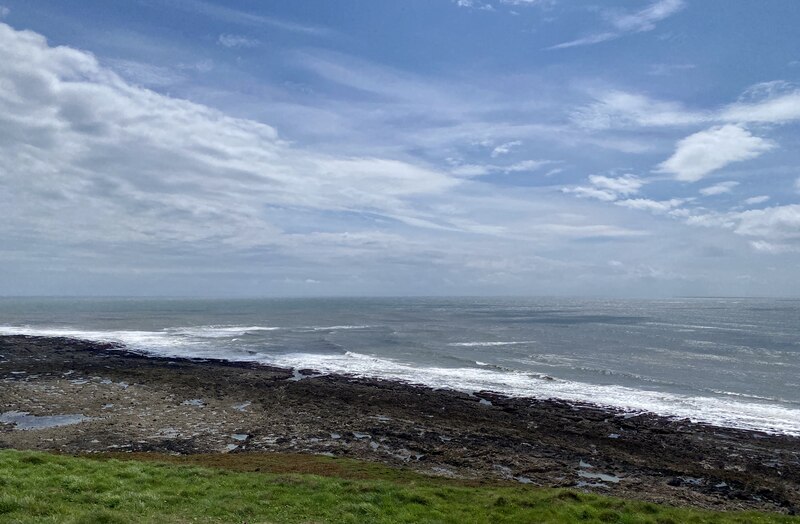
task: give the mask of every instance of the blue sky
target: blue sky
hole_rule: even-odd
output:
[[[800,4],[793,1],[651,0],[616,2],[549,0],[427,0],[386,2],[153,0],[74,2],[0,0],[0,202],[6,218],[0,224],[0,294],[229,295],[421,295],[498,294],[625,296],[723,295],[798,296],[800,253]]]

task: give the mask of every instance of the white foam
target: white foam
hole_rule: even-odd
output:
[[[485,342],[467,342],[451,343],[447,346],[468,347],[483,347],[506,346],[513,345],[532,344],[536,341],[489,341]]]
[[[332,326],[306,326],[297,329],[302,329],[316,331],[327,331],[348,330],[352,330],[369,329],[375,327],[370,325],[336,325]]]
[[[276,355],[230,350],[224,351],[212,343],[202,343],[169,331],[101,331],[4,326],[0,326],[0,335],[24,335],[70,337],[98,341],[122,343],[135,350],[162,356],[255,361],[267,364],[298,369],[309,368],[325,373],[335,373],[394,379],[423,384],[437,388],[449,388],[467,392],[491,390],[518,397],[553,398],[579,402],[588,402],[638,412],[644,411],[718,425],[800,436],[800,410],[744,398],[737,399],[684,395],[612,385],[599,385],[555,379],[532,373],[508,370],[499,371],[490,367],[419,367],[396,361],[353,352],[337,354],[292,353]]]

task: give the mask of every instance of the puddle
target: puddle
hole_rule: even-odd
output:
[[[207,404],[201,399],[188,399],[190,400],[186,400],[181,403],[183,405],[199,407],[203,407]]]
[[[330,434],[331,439],[339,439],[341,438],[341,434],[340,433],[332,432]]]
[[[384,415],[376,415],[369,418],[373,418],[380,422],[388,422],[392,420],[392,418]]]
[[[393,452],[389,452],[389,455],[393,456],[407,462],[413,459],[417,461],[421,460],[425,455],[421,453],[416,453],[409,450],[405,448],[400,448]]]
[[[621,478],[614,475],[601,473],[597,472],[598,473],[583,471],[579,471],[578,475],[582,478],[597,480],[602,482],[619,483]]]
[[[515,477],[512,478],[518,482],[524,484],[532,484],[533,480],[527,477],[523,476],[519,476]]]
[[[41,416],[30,415],[28,412],[9,411],[0,414],[0,422],[14,424],[16,430],[31,430],[44,429],[68,425],[76,424],[89,419],[81,414],[63,415]]]
[[[505,477],[512,477],[512,471],[510,467],[495,464],[493,467],[498,472]]]
[[[325,375],[321,373],[315,374],[304,374],[296,369],[292,369],[293,376],[285,380],[288,381],[297,381],[324,376]]]
[[[112,403],[106,403],[108,404],[104,404],[101,409],[106,410],[106,409],[110,409],[114,407],[114,404]]]
[[[613,483],[615,484],[620,482],[621,478],[615,475],[591,471],[585,471],[588,469],[594,469],[594,466],[580,459],[579,464],[580,471],[578,471],[578,476],[585,479],[597,480],[601,482],[598,486],[602,486],[604,482]],[[598,487],[597,483],[578,482],[578,487]]]
[[[252,403],[251,401],[247,401],[240,404],[237,404],[232,406],[235,410],[244,412],[248,406],[249,407]]]
[[[608,438],[612,439],[616,439],[620,438],[620,435],[616,433],[612,433],[608,435]]]
[[[353,432],[354,437],[358,439],[371,438],[370,434],[358,432]]]
[[[486,399],[481,398],[479,402],[482,405],[491,406],[493,405],[492,402]]]
[[[238,441],[246,441],[249,437],[249,435],[247,434],[235,434],[231,435],[232,438]]]
[[[238,447],[238,445],[234,444],[228,444],[226,447],[226,452],[230,452],[237,449]]]

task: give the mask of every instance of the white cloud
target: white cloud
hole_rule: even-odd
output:
[[[649,233],[645,231],[615,226],[605,225],[594,225],[548,224],[543,224],[530,228],[545,234],[576,238],[593,238],[636,237],[645,236]]]
[[[517,172],[534,171],[546,165],[550,165],[556,162],[553,161],[546,160],[524,160],[501,168],[501,170],[507,173]]]
[[[638,192],[645,182],[634,175],[625,175],[618,177],[611,177],[600,175],[590,175],[588,179],[592,186],[579,186],[568,188],[562,188],[563,192],[577,195],[579,197],[585,197],[598,199],[603,201],[610,202],[617,200],[621,196],[627,196]]]
[[[739,182],[733,181],[726,181],[707,187],[700,189],[699,193],[705,196],[709,196],[718,195],[726,193],[730,193],[735,187],[739,185]]]
[[[579,186],[571,188],[562,188],[563,192],[577,195],[579,197],[587,197],[609,202],[616,200],[618,196],[615,192],[608,190],[585,186]]]
[[[756,196],[745,199],[744,202],[747,205],[755,205],[764,203],[770,200],[770,197],[766,195],[759,195],[761,196]]]
[[[625,175],[618,177],[610,177],[599,175],[589,175],[589,180],[594,186],[603,189],[607,189],[622,195],[627,195],[637,193],[644,183],[641,179],[633,175]]]
[[[792,204],[738,212],[718,213],[709,213],[689,216],[686,220],[687,224],[698,226],[727,229],[732,230],[735,234],[751,238],[750,245],[756,250],[768,253],[782,253],[800,251],[800,204]]]
[[[478,1],[479,0],[454,0],[454,1],[458,7],[488,11],[494,11],[495,9],[491,4]]]
[[[218,38],[218,43],[223,46],[229,48],[254,48],[259,46],[260,42],[259,40],[242,35],[230,34],[220,34]]]
[[[796,252],[800,252],[800,246],[796,246],[789,244],[776,243],[759,240],[755,241],[751,241],[750,244],[755,250],[771,254],[778,254]]]
[[[626,208],[649,211],[656,213],[665,213],[683,204],[686,200],[682,199],[672,199],[664,201],[657,201],[649,199],[640,198],[638,199],[634,199],[618,200],[615,204]]]
[[[605,11],[605,17],[614,30],[600,32],[552,46],[548,49],[561,49],[594,44],[619,38],[627,34],[651,31],[656,28],[656,23],[661,21],[677,13],[685,7],[685,2],[681,0],[657,0],[642,10],[631,13],[616,11]]]
[[[734,122],[775,123],[785,123],[800,119],[800,89],[791,92],[779,94],[754,103],[738,102],[723,109],[720,113],[720,118],[725,121]]]
[[[455,175],[460,176],[470,177],[486,175],[494,172],[511,173],[533,171],[537,170],[544,166],[553,164],[558,162],[550,160],[525,160],[508,165],[484,164],[463,164],[453,163],[450,172]]]
[[[553,4],[556,0],[500,0],[500,3],[509,5],[520,6],[549,6]]]
[[[571,113],[571,120],[582,128],[594,130],[602,130],[612,128],[618,128],[648,126],[681,126],[701,123],[709,120],[709,116],[700,112],[695,112],[687,110],[678,103],[655,100],[643,95],[639,94],[616,90],[612,90],[597,95],[595,102],[579,108]]]
[[[522,141],[516,140],[499,145],[493,148],[491,153],[491,157],[493,158],[510,153],[512,149],[521,145],[522,145]]]
[[[650,31],[656,28],[655,24],[677,13],[685,7],[685,2],[682,0],[657,0],[647,7],[635,13],[610,13],[609,17],[613,25],[621,31],[628,32],[639,32]]]
[[[741,212],[737,216],[739,223],[735,230],[736,233],[742,235],[760,237],[769,241],[787,241],[800,242],[800,205],[795,204]]]
[[[773,143],[765,139],[753,135],[741,125],[728,124],[722,126],[718,126],[693,134],[679,141],[673,155],[657,167],[659,172],[674,174],[677,180],[692,182],[698,181],[707,175],[732,163],[755,158],[775,147]]]

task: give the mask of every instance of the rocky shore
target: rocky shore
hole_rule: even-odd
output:
[[[433,475],[575,488],[662,503],[718,509],[757,509],[792,513],[800,509],[800,438],[709,426],[647,414],[631,414],[600,407],[549,400],[510,398],[488,392],[470,394],[391,381],[335,375],[319,375],[310,370],[294,371],[255,364],[147,357],[117,346],[60,338],[0,336],[0,447],[82,453],[112,452],[211,453],[307,453],[349,457],[407,467]]]

